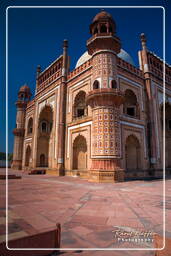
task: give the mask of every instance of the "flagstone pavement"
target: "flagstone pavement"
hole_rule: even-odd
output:
[[[8,181],[8,226],[9,240],[34,234],[55,228],[56,223],[60,223],[62,229],[61,246],[62,248],[61,255],[93,255],[106,256],[110,255],[119,256],[123,255],[140,256],[146,256],[155,255],[153,250],[149,250],[154,247],[152,233],[163,235],[163,184],[162,180],[148,181],[133,181],[111,184],[105,184],[91,183],[76,177],[60,177],[48,175],[31,175],[21,172],[15,172],[9,169],[9,173],[16,173],[21,175],[22,179],[13,179]],[[0,180],[0,241],[5,240],[5,218],[6,214],[5,207],[5,180]],[[171,238],[171,178],[166,181],[166,236]],[[81,248],[106,248],[111,251],[86,251]],[[128,248],[126,251],[110,250],[118,248]],[[138,250],[134,251],[130,250],[135,248],[142,249],[146,248],[146,250]],[[64,249],[73,248],[71,252]],[[6,170],[0,169],[1,174]]]

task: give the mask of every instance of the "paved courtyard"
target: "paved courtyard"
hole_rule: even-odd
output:
[[[162,235],[163,225],[163,184],[161,180],[151,181],[131,181],[122,183],[110,184],[103,184],[91,183],[80,178],[68,177],[61,177],[46,175],[28,175],[20,172],[22,179],[17,179],[9,180],[9,239],[22,237],[48,230],[55,227],[57,223],[61,223],[62,231],[62,248],[149,248],[153,247],[153,243],[151,233],[157,233]],[[74,249],[72,252],[67,250],[66,255],[112,255],[116,256],[123,255],[142,255],[146,256],[150,255],[154,255],[154,251],[106,251],[97,251],[93,252],[87,251],[82,252]],[[0,208],[0,241],[5,240],[5,180],[0,180],[1,193]],[[166,236],[171,238],[171,180],[166,180]],[[136,239],[138,233],[138,238],[143,238],[141,241]],[[146,232],[146,237],[144,238],[143,232]],[[5,172],[1,168],[0,173]],[[10,173],[15,173],[11,170]]]

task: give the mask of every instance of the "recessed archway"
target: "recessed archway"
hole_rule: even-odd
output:
[[[27,135],[28,135],[32,134],[33,130],[33,119],[31,116],[28,122],[27,131]]]
[[[168,102],[166,102],[165,105],[165,162],[166,168],[171,168],[171,159],[170,155],[171,149],[171,104]],[[161,126],[163,131],[163,103],[160,108],[161,112],[160,115],[161,113]]]
[[[46,105],[42,110],[40,113],[38,121],[38,128],[37,135],[38,133],[37,140],[37,167],[51,167],[51,164],[50,159],[52,159],[52,157],[50,153],[51,152],[52,142],[51,144],[52,138],[53,119],[53,113],[52,109],[50,105]]]
[[[25,165],[27,168],[30,164],[31,150],[30,146],[28,145],[26,149],[25,158]]]
[[[95,80],[93,84],[93,91],[95,89],[99,89],[100,87],[99,81],[97,80]]]
[[[126,169],[127,170],[132,170],[141,169],[141,151],[140,144],[138,140],[134,135],[129,135],[126,140],[125,151]]]
[[[75,98],[74,102],[73,117],[75,118],[79,118],[83,117],[87,115],[86,97],[86,93],[83,91],[79,91]]]
[[[139,118],[139,105],[138,103],[136,94],[130,89],[127,89],[125,92],[124,110],[124,114],[130,117],[135,118]]]
[[[48,167],[47,162],[45,158],[45,154],[41,154],[40,157],[40,167],[47,167],[47,165]]]
[[[78,135],[75,139],[73,145],[73,170],[86,170],[87,168],[87,143],[85,137],[81,135]]]

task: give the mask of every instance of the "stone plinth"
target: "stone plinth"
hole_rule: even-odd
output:
[[[109,183],[114,182],[112,183],[120,182],[124,181],[124,171],[123,169],[120,169],[116,170],[110,170],[112,171],[104,170],[90,170],[89,175],[89,181],[94,182],[98,182]]]

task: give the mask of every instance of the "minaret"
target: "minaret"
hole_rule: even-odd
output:
[[[58,152],[57,167],[58,175],[64,175],[64,163],[65,145],[65,126],[66,108],[66,85],[68,70],[68,56],[67,52],[68,46],[68,42],[69,41],[65,40],[63,42],[63,55],[62,74],[62,81],[60,87],[60,93],[59,108],[60,110],[59,115],[58,134]]]
[[[157,135],[155,134],[156,132],[155,125],[154,106],[153,97],[151,79],[151,73],[149,68],[148,57],[148,50],[146,44],[146,38],[144,33],[143,32],[140,36],[141,43],[142,49],[143,50],[139,51],[140,68],[143,70],[145,79],[145,87],[148,101],[147,102],[147,126],[148,136],[149,150],[150,168],[154,168],[156,164],[157,159],[156,154],[156,139]]]
[[[91,106],[93,114],[92,135],[91,153],[92,163],[89,175],[90,181],[109,182],[116,182],[124,180],[124,170],[122,170],[120,165],[121,151],[121,132],[119,119],[120,113],[120,106],[124,100],[124,96],[120,90],[119,92],[117,77],[117,55],[120,51],[121,47],[120,39],[116,35],[116,25],[111,15],[104,11],[103,11],[96,15],[90,27],[90,32],[92,36],[87,42],[88,53],[92,56],[92,74],[91,89],[87,96],[87,104]]]
[[[39,64],[36,69],[36,94],[37,92],[38,84],[38,80],[39,76],[41,73],[41,67]]]
[[[26,85],[25,85],[21,87],[18,93],[18,99],[16,103],[17,108],[16,123],[16,127],[13,131],[14,137],[14,145],[13,156],[12,169],[19,170],[23,169],[22,168],[22,164],[23,148],[24,135],[25,129],[24,130],[25,124],[25,113],[28,101],[30,100],[31,95],[30,88]]]

